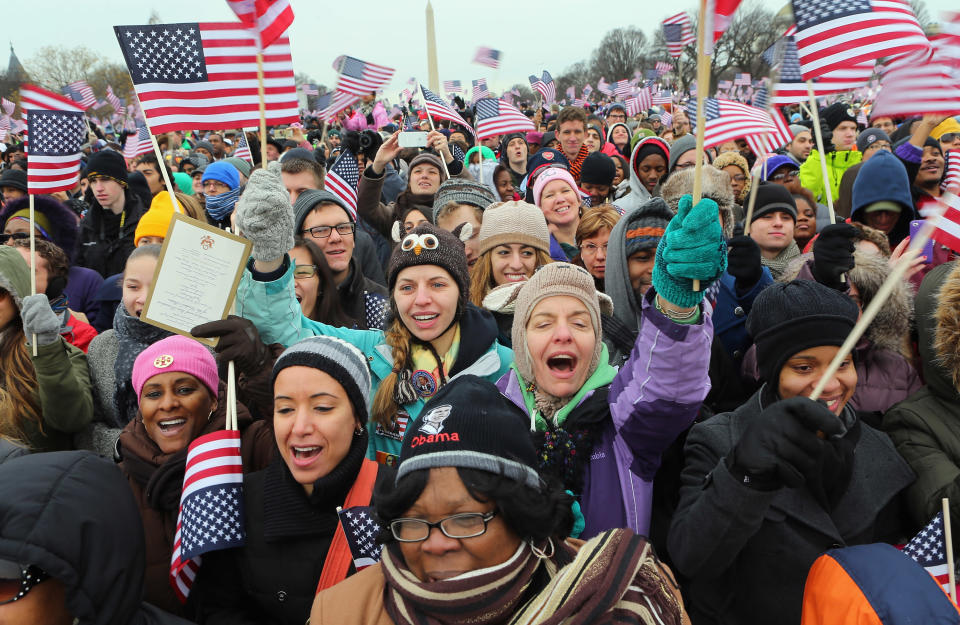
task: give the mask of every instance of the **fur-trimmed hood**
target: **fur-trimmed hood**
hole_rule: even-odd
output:
[[[73,259],[79,232],[79,225],[75,213],[65,204],[50,196],[44,195],[35,195],[34,200],[35,212],[44,214],[53,225],[54,231],[49,233],[53,242],[64,251],[68,258]],[[0,231],[4,228],[9,217],[18,211],[30,208],[28,197],[22,197],[7,203],[0,211]]]
[[[960,389],[960,263],[953,262],[941,266],[932,271],[925,277],[921,290],[924,295],[929,295],[932,289],[936,294],[935,307],[930,310],[933,323],[920,325],[918,317],[918,331],[921,350],[925,344],[930,344],[933,348],[928,352],[930,363],[921,351],[925,378],[929,386],[938,393],[956,399]],[[917,308],[919,316],[921,309],[920,296],[918,295]],[[937,290],[937,283],[942,277],[942,282]],[[924,311],[926,306],[934,302],[924,302]]]

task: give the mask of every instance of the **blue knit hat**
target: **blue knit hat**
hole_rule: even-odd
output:
[[[208,180],[216,180],[228,186],[231,191],[239,187],[239,173],[235,166],[225,161],[215,161],[206,167],[202,176],[201,182],[204,183]]]

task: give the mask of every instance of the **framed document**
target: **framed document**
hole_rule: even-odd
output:
[[[218,339],[197,338],[191,335],[189,330],[200,324],[225,318],[231,308],[242,273],[252,248],[251,241],[224,231],[176,212],[172,219],[163,244],[150,291],[140,318],[147,323],[189,337],[213,347]]]

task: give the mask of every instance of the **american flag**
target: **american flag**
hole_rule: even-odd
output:
[[[597,84],[597,90],[604,94],[609,96],[613,94],[613,90],[610,88],[609,83],[605,83],[604,77],[600,77]]]
[[[696,36],[691,27],[691,19],[685,12],[674,15],[662,21],[662,25],[664,37],[667,44],[668,51],[671,57],[676,58],[680,57],[685,46],[696,42]]]
[[[487,47],[478,47],[472,62],[497,69],[500,63],[501,51]]]
[[[730,26],[733,14],[742,0],[707,0],[707,4],[706,13],[708,21],[706,28],[708,33],[712,31],[713,37],[708,37],[705,43],[705,54],[712,54],[713,46],[720,38],[725,30]]]
[[[727,91],[732,88],[733,82],[729,80],[719,80],[718,83],[718,90],[723,91]]]
[[[97,101],[92,89],[84,80],[80,80],[71,83],[62,88],[62,92],[85,109],[95,105]]]
[[[582,95],[586,98],[587,97],[593,92],[593,88],[588,84],[586,85],[585,85],[582,91]]]
[[[960,252],[960,196],[950,192],[943,192],[939,198],[927,197],[920,202],[919,211],[924,218],[936,218],[937,213],[941,215],[931,236],[932,239],[956,252]]]
[[[261,43],[261,49],[272,45],[292,23],[294,16],[289,0],[227,0],[228,4],[237,16],[241,23],[257,34]]]
[[[125,108],[119,98],[115,94],[111,86],[108,85],[106,89],[106,98],[109,103],[117,114],[122,116],[125,112]]]
[[[733,83],[734,85],[743,86],[750,86],[752,83],[752,79],[750,73],[736,73]]]
[[[421,84],[420,88],[422,92],[424,101],[425,107],[430,115],[435,118],[446,119],[461,125],[469,129],[472,134],[473,130],[469,124],[455,111],[451,108],[438,96]]]
[[[658,77],[664,74],[668,73],[673,70],[672,64],[662,61],[658,61],[655,65],[656,74]]]
[[[639,91],[638,95],[626,101],[625,105],[626,111],[629,116],[634,116],[651,108],[653,104],[652,101],[652,97],[649,88],[645,87]]]
[[[909,556],[928,571],[943,587],[945,591],[949,592],[949,573],[944,532],[943,513],[939,511],[932,521],[907,544],[903,548],[904,554]]]
[[[139,125],[135,134],[127,135],[124,146],[123,153],[125,159],[131,160],[143,153],[153,152],[152,139],[147,126]]]
[[[532,121],[511,105],[503,101],[490,98],[485,98],[476,102],[476,135],[479,140],[508,133],[533,131],[536,129]]]
[[[357,189],[360,175],[358,161],[355,155],[348,149],[344,149],[327,174],[325,180],[325,189],[331,192],[343,200],[347,206],[352,220],[357,221]]]
[[[673,117],[671,113],[666,111],[660,115],[661,121],[664,127],[672,127],[672,121]]]
[[[769,95],[766,87],[761,87],[754,93],[752,99],[751,104],[756,107],[763,109],[767,108],[769,99]]]
[[[20,88],[20,101],[28,134],[25,138],[28,166],[28,192],[32,194],[51,193],[72,188],[78,182],[81,153],[80,146],[86,141],[87,131],[82,105],[62,96],[32,85],[24,84]]]
[[[376,540],[381,529],[378,523],[374,520],[372,506],[355,506],[344,509],[338,509],[339,520],[352,556],[355,569],[359,571],[380,561],[381,547]]]
[[[395,71],[394,69],[383,66],[365,62],[350,56],[340,56],[334,64],[339,73],[336,90],[360,96],[365,96],[386,86],[390,81]]]
[[[486,79],[482,78],[480,79],[476,79],[472,81],[472,98],[474,102],[484,98],[488,98],[490,94],[487,88]]]
[[[0,104],[5,114],[9,116],[12,115],[15,109],[16,105],[15,103],[5,98],[0,98]]]
[[[672,103],[673,96],[671,91],[667,90],[668,91],[661,91],[653,96],[652,101],[654,105],[668,104]]]
[[[792,141],[792,135],[788,127],[782,114],[777,110],[768,112],[776,130],[765,134],[752,134],[744,137],[753,152],[758,156],[762,155],[771,154],[781,147]]]
[[[617,97],[622,99],[629,97],[632,92],[632,86],[628,80],[624,79],[625,80],[620,80],[615,83],[614,92]]]
[[[706,117],[704,128],[705,135],[704,148],[709,147],[739,138],[746,138],[754,135],[779,134],[784,130],[778,126],[768,111],[738,102],[706,98],[704,102]],[[695,99],[688,103],[686,111],[692,125],[697,122],[697,107]],[[785,134],[789,142],[790,136],[788,128]]]
[[[566,97],[571,100],[575,98],[575,87],[573,86],[569,86],[571,87],[568,87],[565,93],[566,93]]]
[[[960,194],[960,150],[949,150],[946,155],[945,173],[945,177],[941,187],[944,191],[949,191],[955,194]]]
[[[865,62],[879,58],[918,53],[929,56],[931,50],[930,44],[906,0],[791,0],[797,29],[796,42],[803,80],[811,79],[832,71],[852,68]]]
[[[301,85],[301,89],[304,95],[309,96],[317,96],[319,93],[316,84],[306,83]]]
[[[153,132],[160,134],[185,128],[223,129],[258,125],[260,120],[256,55],[258,50],[255,38],[238,23],[179,23],[167,24],[119,26],[114,27],[143,110]],[[267,125],[278,125],[300,121],[289,40],[285,37],[263,51],[263,58]]]
[[[319,116],[324,121],[328,123],[332,121],[338,114],[348,107],[359,101],[360,97],[352,94],[339,91],[321,96],[317,103],[317,108],[321,108]]]
[[[774,104],[790,104],[809,101],[808,90],[801,71],[797,45],[792,35],[786,34],[783,41],[779,80],[775,87]],[[858,88],[871,79],[875,62],[871,60],[852,67],[839,68],[826,73],[813,80],[813,84],[815,96],[844,92]]]
[[[542,97],[544,105],[548,105],[554,102],[556,98],[556,85],[551,75],[546,70],[542,72],[542,77],[538,78],[534,75],[529,76],[530,83],[534,91],[538,92]]]
[[[912,55],[887,64],[880,81],[880,89],[871,111],[872,115],[908,116],[929,114],[953,114],[960,111],[960,37],[945,34],[931,41],[933,52],[930,60]]]
[[[186,602],[194,580],[201,564],[201,555],[211,551],[243,546],[245,541],[243,491],[243,474],[240,450],[240,433],[236,430],[221,430],[197,437],[188,448],[179,512],[170,569],[170,583],[181,602]]]
[[[453,93],[461,91],[462,88],[460,80],[448,80],[443,82],[442,86],[445,93]]]
[[[232,156],[250,161],[252,162],[252,156],[246,137],[246,133],[241,129],[237,136],[236,143]]]

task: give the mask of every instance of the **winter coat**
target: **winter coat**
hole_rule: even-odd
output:
[[[357,262],[355,258],[350,260],[350,268],[347,278],[337,288],[341,306],[345,314],[356,321],[358,329],[384,329],[386,319],[389,313],[389,300],[387,291],[385,287],[373,281],[359,271]]]
[[[30,452],[28,449],[3,438],[0,438],[0,464],[18,457],[26,455]]]
[[[35,395],[41,410],[43,432],[28,420],[25,424],[25,442],[33,451],[51,451],[72,449],[72,434],[84,428],[93,418],[93,404],[86,355],[60,337],[48,345],[37,345],[37,356],[33,355],[32,347],[27,347],[37,380]],[[0,287],[12,294],[15,300],[19,301],[30,293],[30,276],[28,267],[19,252],[9,246],[0,246]]]
[[[103,277],[123,272],[127,257],[135,249],[134,240],[135,231],[141,217],[146,211],[148,207],[139,195],[128,190],[125,195],[126,199],[123,214],[123,223],[118,237],[108,237],[103,222],[104,210],[95,199],[91,201],[90,209],[81,221],[79,243],[74,264],[95,270]]]
[[[735,285],[736,279],[727,270],[720,276],[716,310],[714,317],[716,335],[733,361],[738,368],[752,342],[746,330],[746,319],[752,308],[753,302],[762,290],[774,282],[768,267],[762,267],[761,277],[754,286],[743,294],[739,294]]]
[[[640,331],[630,357],[618,371],[606,364],[608,357],[605,344],[600,360],[602,364],[570,402],[576,406],[567,416],[568,421],[575,422],[577,409],[586,408],[593,395],[606,394],[603,419],[590,416],[589,426],[602,432],[594,442],[591,456],[584,475],[582,493],[577,493],[586,522],[581,538],[589,538],[606,529],[626,527],[646,536],[649,532],[653,479],[659,466],[661,455],[680,433],[689,427],[710,387],[707,371],[713,329],[709,307],[705,305],[700,323],[688,325],[675,324],[657,311],[652,304],[654,293],[652,288],[644,299]],[[524,396],[525,385],[514,368],[496,383],[503,394],[531,416],[531,428],[535,421],[528,398]],[[611,381],[596,379],[605,367],[615,372]]]
[[[384,270],[384,263],[380,260],[378,243],[371,234],[359,226],[354,233],[354,248],[353,257],[357,262],[362,275],[377,285],[386,286],[386,281]]]
[[[826,156],[827,174],[832,195],[834,201],[838,199],[840,182],[845,171],[862,160],[862,153],[855,150],[848,151],[828,151]],[[799,169],[801,185],[811,191],[817,201],[826,204],[827,200],[824,191],[823,177],[820,152],[814,148]]]
[[[97,294],[104,280],[100,274],[89,268],[73,265],[69,269],[64,293],[67,297],[71,309],[84,314],[91,323],[96,317],[100,308],[100,302],[97,298]]]
[[[960,351],[960,319],[958,315],[960,296],[960,279],[957,275],[958,262],[951,262],[932,269],[922,283],[915,302],[919,353],[926,385],[903,401],[889,409],[884,416],[883,425],[901,454],[917,474],[917,480],[906,491],[911,518],[916,528],[923,527],[941,508],[941,498],[950,498],[954,550],[960,548],[960,526],[956,520],[960,514],[960,386],[960,362],[956,359]]]
[[[915,477],[885,434],[859,422],[859,437],[854,448],[852,469],[848,486],[832,510],[826,510],[807,487],[768,490],[754,489],[738,481],[728,467],[726,459],[750,423],[759,416],[763,409],[763,388],[734,412],[718,415],[692,427],[687,439],[679,505],[670,528],[668,547],[675,567],[684,578],[692,620],[697,623],[799,623],[804,580],[815,558],[832,547],[902,539],[898,495]]]
[[[636,165],[635,161],[640,148],[644,143],[653,139],[658,139],[655,137],[645,137],[639,140],[632,150],[629,161],[629,185],[630,193],[615,200],[614,204],[626,215],[648,201],[652,196],[660,195],[660,185],[654,188],[652,195],[642,183],[636,172]]]
[[[375,395],[381,381],[392,373],[393,365],[392,349],[385,343],[383,331],[377,330],[357,330],[334,327],[311,320],[302,314],[294,293],[292,264],[284,257],[285,271],[281,277],[270,282],[261,282],[251,272],[252,260],[242,275],[236,298],[236,314],[252,321],[256,326],[263,341],[268,344],[277,343],[288,346],[310,336],[325,335],[342,339],[356,346],[367,357],[372,375],[371,401]],[[494,382],[506,372],[512,359],[512,351],[496,342],[497,326],[490,314],[468,304],[460,321],[461,337],[458,356],[448,379],[460,374],[472,374]],[[402,438],[406,428],[418,418],[426,402],[423,397],[405,405],[397,416],[395,428],[386,429],[381,426],[367,425],[371,432],[368,457],[383,463],[394,464],[398,458]]]
[[[835,215],[846,218],[850,216],[852,209],[853,186],[856,179],[863,164],[862,160],[861,162],[848,168],[842,175],[840,184],[838,188],[838,197],[834,204]]]
[[[891,201],[900,205],[902,209],[895,225],[887,235],[892,249],[909,235],[909,221],[919,218],[913,207],[913,201],[910,194],[910,183],[903,165],[896,156],[884,151],[879,151],[863,164],[853,186],[850,218],[854,221],[867,223],[865,209],[870,205],[879,201]]]
[[[190,623],[142,602],[144,575],[144,538],[138,519],[137,508],[120,472],[112,463],[82,451],[71,451],[30,455],[0,464],[0,559],[32,563],[61,582],[64,588],[63,598],[70,613],[83,625],[186,625]]]
[[[78,318],[74,312],[68,309],[64,312],[64,316],[61,329],[61,336],[70,344],[76,347],[86,353],[90,343],[98,334],[96,330],[89,324]]]

